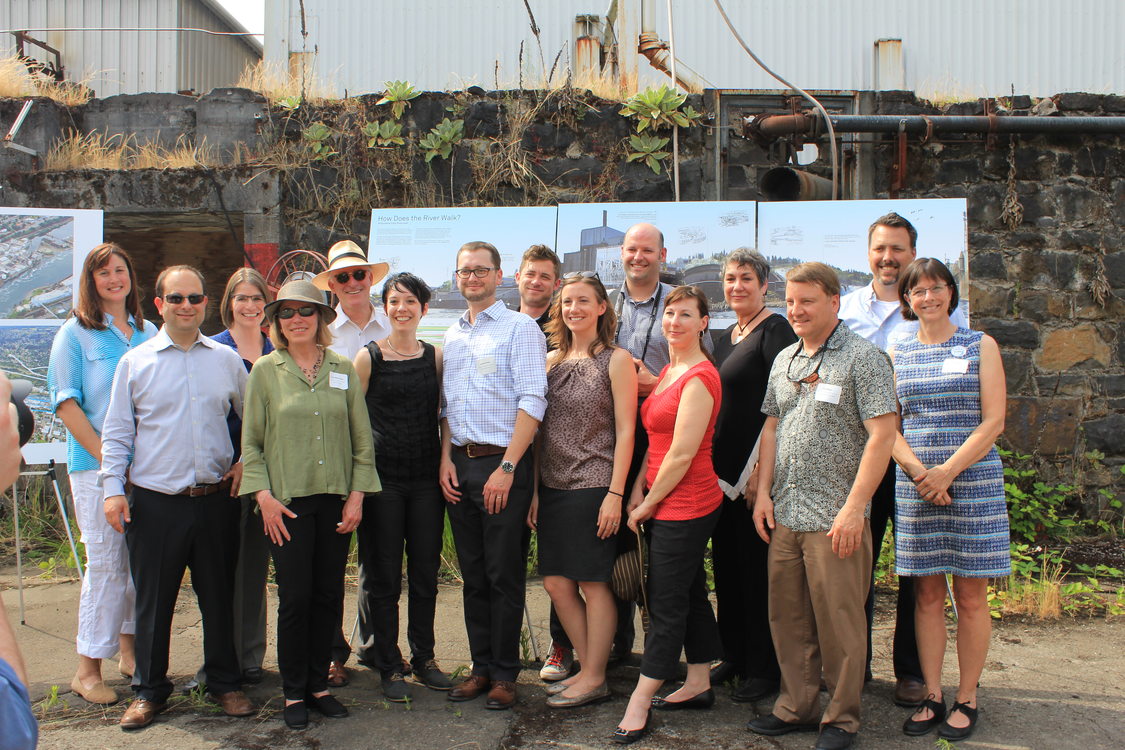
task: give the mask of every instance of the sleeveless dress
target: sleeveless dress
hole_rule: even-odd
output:
[[[963,577],[1003,577],[1011,573],[1009,526],[1003,483],[1003,468],[995,446],[985,457],[962,472],[950,485],[951,505],[941,507],[921,499],[911,478],[900,468],[896,469],[895,537],[897,574],[907,576],[922,576],[948,573]],[[897,397],[901,406],[903,435],[921,462],[927,466],[939,464],[953,454],[981,422],[979,369],[981,332],[959,327],[948,341],[933,345],[921,344],[916,335],[896,345],[894,359]],[[967,372],[942,372],[946,360],[967,360]]]
[[[616,438],[614,409],[609,367],[613,349],[605,349],[592,358],[568,359],[554,364],[548,372],[548,403],[541,429],[538,529],[539,571],[541,575],[559,575],[575,581],[609,582],[616,554],[617,541],[615,535],[601,540],[597,535],[598,514],[611,482]]]

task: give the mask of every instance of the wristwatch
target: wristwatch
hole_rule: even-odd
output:
[[[507,460],[503,460],[500,465],[502,471],[507,474],[512,474],[515,469],[515,464]]]

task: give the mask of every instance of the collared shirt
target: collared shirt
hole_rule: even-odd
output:
[[[667,296],[675,287],[661,281],[650,297],[640,301],[634,300],[625,287],[614,292],[617,297],[614,307],[618,320],[616,343],[629,351],[632,356],[642,360],[653,375],[658,375],[670,361],[669,345],[662,332],[662,320]],[[714,350],[710,334],[703,337],[703,348],[709,352]]]
[[[519,409],[541,422],[546,408],[546,342],[535,321],[525,314],[509,310],[501,300],[477,314],[475,322],[470,323],[468,310],[449,328],[444,336],[442,415],[448,422],[454,444],[479,443],[505,447],[511,440]]]
[[[103,460],[100,475],[104,497],[124,494],[125,473],[131,462],[130,479],[136,485],[165,494],[181,494],[191,486],[219,482],[235,460],[227,423],[228,412],[242,413],[242,395],[248,378],[240,356],[232,349],[199,333],[194,343],[186,350],[178,348],[162,328],[154,337],[123,355],[116,372],[102,434]]]
[[[361,328],[344,313],[343,306],[338,304],[335,309],[337,315],[335,319],[328,327],[333,336],[333,342],[328,348],[353,361],[358,352],[369,342],[381,340],[389,336],[391,332],[390,321],[384,310],[372,303],[371,316],[365,326]]]
[[[852,331],[884,350],[888,351],[898,342],[908,339],[918,331],[918,322],[903,320],[900,305],[896,304],[886,309],[880,309],[872,282],[843,296],[840,303],[839,318],[843,320]],[[968,321],[959,305],[950,316],[951,321],[958,327],[969,328]]]
[[[797,532],[828,531],[851,491],[868,437],[863,421],[896,411],[892,371],[888,355],[840,323],[816,355],[805,354],[801,340],[781,351],[773,362],[762,410],[768,416],[777,417],[775,469],[771,493],[776,521]],[[816,383],[794,383],[816,371]],[[869,503],[864,515],[869,516]]]
[[[249,495],[266,488],[278,499],[287,504],[292,498],[320,494],[346,496],[350,491],[377,492],[382,489],[375,468],[372,431],[363,391],[351,361],[328,349],[316,380],[311,385],[288,351],[276,351],[257,360],[248,380],[242,438],[244,470],[240,492]]]
[[[60,328],[53,341],[47,376],[52,405],[55,409],[66,400],[73,399],[82,410],[93,429],[100,435],[108,406],[115,368],[125,352],[149,339],[157,333],[156,325],[142,319],[139,324],[130,314],[128,321],[133,330],[128,339],[115,325],[112,314],[103,313],[104,330],[88,329],[81,326],[75,317],[67,320]],[[98,469],[99,463],[68,431],[67,452],[67,469],[70,473]]]

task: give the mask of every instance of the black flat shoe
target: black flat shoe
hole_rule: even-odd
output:
[[[648,731],[651,713],[646,718],[644,725],[638,729],[632,730],[626,730],[618,726],[611,735],[611,739],[614,743],[625,745],[634,743],[645,737]]]
[[[738,670],[732,662],[724,660],[716,663],[710,667],[710,681],[712,685],[722,684],[730,680],[737,680],[738,676]]]
[[[749,703],[761,700],[779,691],[779,681],[763,678],[751,678],[742,682],[731,694],[731,700],[737,703]]]
[[[978,709],[970,707],[966,704],[954,701],[949,713],[950,718],[955,712],[960,712],[968,718],[970,723],[965,727],[953,727],[949,725],[947,720],[938,728],[938,736],[947,740],[956,741],[968,739],[974,732],[978,717]]]
[[[257,667],[251,667],[243,671],[241,677],[243,684],[256,685],[261,683],[264,677],[264,673],[262,669]]]
[[[695,710],[709,709],[714,705],[715,697],[713,689],[709,689],[688,699],[680,701],[669,701],[661,697],[654,697],[651,702],[651,708],[658,710],[663,710],[667,711],[688,709]]]
[[[302,730],[308,727],[308,712],[304,701],[291,704],[285,705],[283,711],[283,716],[286,726],[294,730]]]
[[[755,733],[767,736],[779,736],[793,732],[816,732],[819,728],[819,724],[815,723],[805,724],[801,723],[784,721],[771,713],[754,719],[748,723],[747,728]]]
[[[328,718],[343,718],[349,715],[347,708],[342,705],[333,695],[330,694],[318,697],[307,696],[305,702],[310,708]]]
[[[934,695],[930,694],[923,700],[914,713],[916,715],[925,709],[929,709],[933,714],[929,719],[919,720],[910,717],[903,725],[903,732],[908,736],[921,736],[928,733],[945,721],[947,712],[944,702],[933,701]]]

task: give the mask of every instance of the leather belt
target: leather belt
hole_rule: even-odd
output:
[[[455,449],[463,453],[469,458],[478,458],[504,454],[508,448],[487,444],[468,443],[464,445],[452,445]]]
[[[226,485],[225,481],[212,484],[206,484],[191,486],[179,494],[191,497],[201,497],[215,494],[223,490]]]

